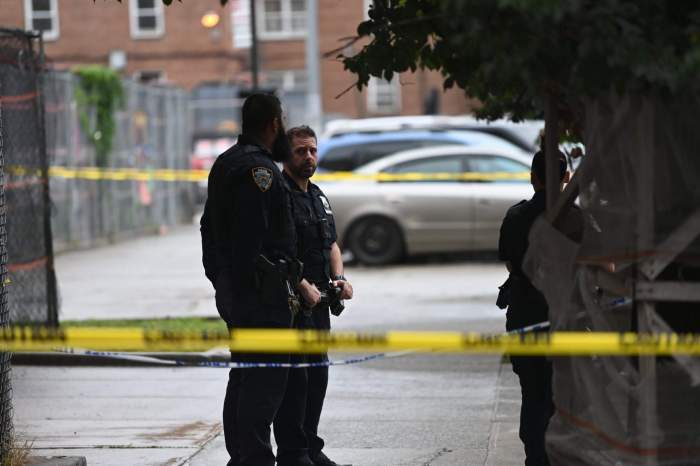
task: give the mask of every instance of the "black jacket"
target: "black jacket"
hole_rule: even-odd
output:
[[[531,283],[522,270],[522,263],[529,244],[528,237],[531,228],[538,216],[546,210],[546,196],[544,191],[537,191],[530,200],[522,201],[508,209],[500,230],[499,245],[499,260],[510,262],[511,270],[507,285],[509,298],[506,329],[511,330],[538,323],[548,320],[548,308],[545,298]]]
[[[204,267],[206,275],[217,291],[217,307],[220,293],[226,294],[231,309],[221,316],[228,322],[234,322],[241,325],[271,323],[277,319],[281,323],[288,321],[286,295],[281,293],[275,297],[261,295],[258,285],[255,259],[261,254],[272,260],[281,258],[292,259],[296,256],[296,238],[291,212],[290,190],[279,169],[273,161],[268,151],[245,136],[240,136],[236,144],[218,157],[210,172],[208,182],[208,196],[200,223]]]

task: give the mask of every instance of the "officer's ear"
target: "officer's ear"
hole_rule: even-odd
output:
[[[570,171],[567,170],[564,175],[562,179],[562,182],[565,183],[569,183],[571,178],[571,174]]]

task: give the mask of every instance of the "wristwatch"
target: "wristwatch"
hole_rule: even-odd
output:
[[[334,281],[342,280],[343,281],[347,281],[346,277],[343,275],[335,275],[333,278]]]

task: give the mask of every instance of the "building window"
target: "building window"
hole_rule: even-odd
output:
[[[256,0],[259,13],[258,16],[258,27],[261,39],[287,39],[304,37],[306,33],[306,0]]]
[[[232,3],[232,22],[233,48],[240,49],[250,48],[252,40],[252,37],[250,25],[250,5],[249,0],[229,0],[229,3]]]
[[[395,76],[391,82],[373,77],[370,78],[367,89],[367,103],[368,111],[374,113],[399,113],[401,109],[401,89],[398,76]]]
[[[130,0],[130,23],[131,37],[135,39],[145,39],[162,37],[165,31],[163,4],[161,0]]]
[[[57,0],[25,0],[25,29],[30,30],[41,31],[44,39],[50,41],[58,39],[59,35],[59,26],[58,7]]]
[[[146,84],[149,83],[160,83],[166,81],[165,72],[158,70],[138,70],[133,73],[133,77],[134,81]]]
[[[268,70],[266,73],[266,84],[270,87],[283,92],[306,91],[308,85],[307,80],[307,75],[306,70]]]

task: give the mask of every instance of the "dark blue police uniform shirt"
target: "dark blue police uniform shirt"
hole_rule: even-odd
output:
[[[330,203],[320,188],[309,181],[307,192],[302,191],[292,178],[286,172],[282,172],[291,189],[293,205],[292,209],[297,235],[297,257],[304,265],[303,277],[312,282],[323,287],[327,286],[330,275],[330,264],[329,260],[331,245],[336,242],[337,236],[334,217]]]

